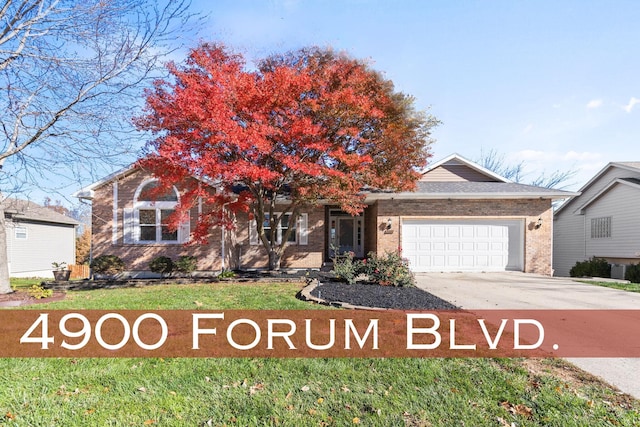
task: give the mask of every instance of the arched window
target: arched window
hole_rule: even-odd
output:
[[[133,209],[125,209],[124,221],[125,225],[124,243],[151,244],[168,244],[185,242],[189,235],[189,220],[188,216],[177,230],[171,230],[168,221],[169,217],[174,213],[180,197],[175,187],[165,193],[158,192],[158,180],[147,180],[142,183],[135,192],[133,203]]]

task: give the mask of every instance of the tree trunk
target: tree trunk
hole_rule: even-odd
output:
[[[280,270],[280,267],[282,255],[277,251],[276,250],[272,250],[270,251],[269,252],[269,265],[268,267],[270,271],[273,271]]]
[[[10,285],[9,273],[8,264],[8,256],[7,237],[5,224],[4,209],[0,209],[0,294],[5,294],[13,292],[13,291]]]

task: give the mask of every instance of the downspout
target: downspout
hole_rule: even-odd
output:
[[[225,243],[226,237],[226,231],[224,226],[222,226],[221,239],[221,272],[224,272],[225,268],[225,257],[226,247]],[[229,204],[231,202],[226,202],[228,203],[223,203],[222,208],[222,214],[224,215],[225,210],[225,206]]]

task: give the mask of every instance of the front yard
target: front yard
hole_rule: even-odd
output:
[[[105,426],[191,426],[206,425],[271,426],[342,426],[346,425],[389,426],[615,426],[640,425],[640,403],[616,392],[558,360],[480,359],[255,359],[0,359],[0,425],[32,426]],[[216,283],[70,292],[65,300],[36,307],[47,310],[60,309],[326,309],[297,300],[295,295],[302,285],[296,283],[268,284]]]

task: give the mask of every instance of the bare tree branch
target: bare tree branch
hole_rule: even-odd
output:
[[[130,119],[142,108],[142,90],[150,80],[160,77],[164,71],[161,62],[168,54],[180,47],[180,39],[190,28],[194,16],[188,12],[189,0],[5,0],[0,7],[0,193],[5,194],[17,190],[26,191],[30,188],[52,187],[57,189],[82,180],[88,175],[102,174],[106,165],[121,164],[130,160],[143,145],[144,134],[135,131]],[[7,278],[0,267],[0,293],[10,291]],[[3,239],[0,243],[0,264],[6,263],[6,244]],[[0,211],[0,228],[4,228],[4,214]]]

